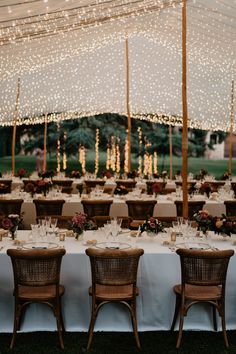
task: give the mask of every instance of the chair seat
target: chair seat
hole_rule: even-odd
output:
[[[96,285],[96,298],[100,300],[119,301],[130,299],[132,298],[132,285],[118,286],[112,286],[102,285],[98,284],[100,285]],[[89,294],[91,297],[92,293],[92,287],[90,287],[89,290]],[[140,288],[136,287],[136,297],[139,293],[139,289]]]
[[[207,301],[215,299],[220,299],[221,297],[221,287],[217,286],[207,286],[187,285],[186,283],[185,290],[185,295],[186,299],[189,299],[195,301]],[[179,285],[175,285],[173,289],[176,294],[181,295],[181,284],[177,284]]]
[[[55,286],[51,285],[49,286],[43,286],[35,287],[25,286],[21,286],[19,289],[19,299],[24,300],[37,301],[48,300],[52,299],[56,297],[56,290]],[[60,296],[64,295],[65,289],[63,285],[59,285],[59,296]]]

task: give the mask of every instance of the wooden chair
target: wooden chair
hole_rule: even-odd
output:
[[[92,309],[87,348],[89,351],[92,341],[94,328],[98,312],[102,306],[109,302],[118,302],[124,304],[130,312],[136,344],[139,349],[141,348],[137,329],[136,308],[136,297],[139,293],[139,290],[136,285],[137,273],[139,259],[144,253],[143,249],[119,250],[98,250],[90,248],[86,250],[86,252],[90,259],[92,278],[92,285],[89,289],[89,295],[92,296]]]
[[[50,200],[38,199],[34,199],[33,201],[35,205],[36,211],[36,215],[37,217],[42,216],[61,215],[62,213],[63,204],[65,203],[65,200]]]
[[[84,213],[86,213],[87,214],[89,218],[91,218],[95,216],[108,216],[110,212],[110,207],[113,202],[112,200],[93,200],[85,199],[81,201],[82,204],[84,209]]]
[[[205,203],[205,201],[188,201],[188,217],[190,220],[193,219],[193,215],[199,211],[202,210]],[[183,214],[183,202],[181,201],[175,201],[175,203],[177,211],[177,216],[182,216]]]
[[[20,215],[21,211],[21,207],[23,202],[23,199],[0,199],[0,214],[3,215],[7,216],[10,214],[16,214]]]
[[[42,303],[48,305],[52,310],[56,318],[60,344],[61,348],[64,348],[62,334],[65,330],[63,320],[61,308],[61,297],[64,293],[64,287],[59,283],[60,279],[61,260],[66,252],[65,249],[45,250],[24,250],[8,249],[7,254],[11,257],[14,279],[14,294],[15,300],[14,323],[13,334],[10,346],[10,349],[14,347],[17,332],[20,328],[21,318],[27,305],[34,303]]]
[[[136,183],[138,182],[131,180],[116,180],[116,183],[117,187],[123,187],[129,192],[134,191],[132,190],[136,187]]]
[[[11,193],[12,181],[13,180],[0,180],[0,194],[6,194]]]
[[[56,188],[60,187],[61,188],[61,192],[64,193],[71,194],[72,192],[72,186],[73,180],[59,180],[55,179],[57,180],[52,180],[53,186],[54,187],[58,187]]]
[[[109,216],[95,216],[91,218],[97,226],[99,229],[99,227],[103,227],[104,225],[105,224],[113,218]],[[121,226],[121,228],[129,228],[132,221],[133,220],[129,217],[125,216],[124,217],[120,216],[116,218],[119,219],[117,220],[122,219]]]
[[[175,285],[173,289],[176,296],[176,305],[171,330],[175,329],[174,328],[179,313],[180,315],[179,330],[176,348],[179,348],[181,343],[183,329],[184,319],[190,307],[199,302],[209,303],[213,308],[213,317],[214,329],[217,330],[216,319],[216,309],[217,309],[222,321],[222,328],[226,347],[228,347],[228,341],[226,332],[225,313],[225,287],[228,264],[231,256],[233,256],[234,252],[233,250],[216,251],[208,252],[210,251],[195,250],[179,249],[175,252],[180,256],[181,268],[181,276],[182,274],[181,284]]]
[[[159,194],[164,192],[165,186],[166,186],[166,182],[152,181],[146,181],[147,190],[147,194],[150,195],[154,194],[152,188],[155,183],[155,185],[157,184],[159,186],[160,190]]]
[[[144,220],[148,218],[153,216],[153,213],[154,207],[157,202],[156,200],[146,200],[148,201],[140,200],[127,200],[126,203],[128,207],[128,214],[132,219],[139,220]]]
[[[235,217],[236,215],[236,200],[231,200],[229,201],[224,201],[224,202],[226,209],[226,216],[229,217]]]
[[[105,183],[105,180],[86,180],[84,181],[86,192],[88,195],[92,190],[94,188],[97,186],[99,186],[103,187]]]
[[[214,192],[219,192],[217,191],[225,185],[225,181],[213,181],[211,182],[207,182],[210,186],[211,187],[211,191]]]

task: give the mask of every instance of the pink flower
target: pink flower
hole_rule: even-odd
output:
[[[7,230],[10,230],[13,226],[14,228],[14,225],[10,219],[8,218],[4,218],[2,221],[2,227]]]
[[[160,193],[162,190],[162,185],[156,182],[156,184],[155,182],[152,186],[152,192],[155,193]]]

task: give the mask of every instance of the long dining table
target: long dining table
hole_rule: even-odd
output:
[[[137,300],[138,331],[170,330],[175,303],[175,297],[172,289],[175,284],[180,282],[180,265],[179,258],[172,248],[163,245],[163,241],[169,239],[170,233],[160,234],[153,238],[146,236],[133,238],[128,231],[124,231],[117,241],[126,243],[131,247],[138,247],[143,248],[145,253],[140,260],[137,283],[140,288],[140,294]],[[86,232],[83,240],[79,241],[67,236],[65,242],[60,242],[58,238],[54,238],[55,247],[65,247],[66,253],[62,261],[61,276],[61,283],[65,285],[65,292],[62,303],[66,331],[88,331],[91,309],[91,300],[88,294],[88,288],[91,284],[91,277],[89,260],[85,253],[87,247],[86,240],[95,239],[99,242],[105,239],[102,230]],[[12,267],[9,258],[6,253],[6,249],[18,247],[8,238],[4,238],[0,245],[0,279],[1,283],[0,300],[0,332],[11,332],[13,327],[13,314],[14,308]],[[120,305],[109,304],[100,311],[95,328],[96,331],[131,331],[132,327],[126,308]],[[46,330],[53,331],[57,326],[52,312],[42,305],[32,304],[26,312],[21,330],[25,332],[39,330]],[[226,313],[227,329],[236,329],[236,256],[233,256],[230,262],[226,287]],[[184,329],[203,330],[213,330],[211,311],[206,311],[205,305],[198,305],[191,309],[184,325]],[[232,245],[231,238],[224,241],[217,237],[212,236],[213,240],[204,241],[219,249],[236,249],[236,245]],[[30,231],[18,231],[18,241],[26,241],[25,248],[28,242],[32,242],[32,235]],[[197,238],[197,242],[203,242]],[[179,239],[180,244],[184,241]]]

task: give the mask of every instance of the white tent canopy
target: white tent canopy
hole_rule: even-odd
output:
[[[43,120],[44,115],[54,113],[50,119],[66,119],[108,112],[126,114],[125,37],[129,38],[130,84],[130,104],[132,117],[176,124],[181,123],[182,110],[181,91],[181,64],[182,58],[181,45],[181,0],[33,0],[1,0],[0,5],[0,91],[0,125],[12,124],[16,98],[17,78],[21,78],[18,124],[27,123],[37,123]],[[215,130],[230,130],[230,101],[232,81],[235,77],[236,35],[236,0],[187,0],[188,99],[189,126]]]

